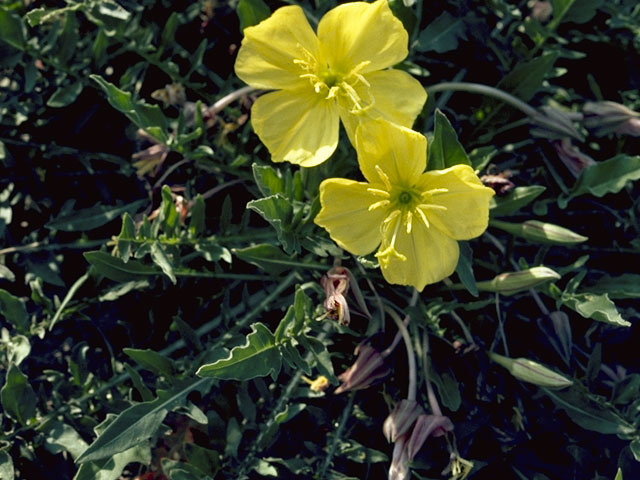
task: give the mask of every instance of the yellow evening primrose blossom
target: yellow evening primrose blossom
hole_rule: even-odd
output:
[[[252,123],[254,130],[269,150],[275,162],[286,161],[306,167],[318,165],[331,156],[337,146],[341,119],[353,144],[357,126],[364,120],[381,117],[410,128],[426,101],[426,93],[418,81],[405,72],[387,68],[402,61],[408,54],[408,35],[401,22],[394,16],[385,0],[378,0],[373,3],[357,2],[343,4],[331,10],[320,19],[316,35],[309,24],[301,8],[297,6],[283,6],[256,26],[246,28],[235,66],[237,76],[251,86],[261,89],[278,90],[259,97],[252,107]]]
[[[355,255],[366,255],[377,249],[376,255],[385,280],[393,284],[410,285],[421,291],[426,285],[440,281],[454,272],[459,258],[458,240],[467,240],[481,235],[488,226],[489,201],[495,192],[483,185],[471,167],[466,165],[456,165],[446,169],[424,172],[426,165],[426,138],[414,131],[378,119],[357,130],[356,147],[360,169],[367,182],[338,178],[325,179],[320,186],[321,209],[314,222],[326,229],[334,241],[341,247]]]

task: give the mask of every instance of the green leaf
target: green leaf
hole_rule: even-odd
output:
[[[542,389],[554,402],[558,407],[565,411],[574,422],[583,428],[592,431],[604,434],[631,434],[635,433],[635,429],[609,404],[600,398],[587,392],[577,384],[569,389],[561,391]]]
[[[84,86],[83,82],[79,81],[75,82],[58,88],[49,98],[46,103],[47,106],[54,108],[59,108],[67,106],[71,104],[75,101],[82,91]]]
[[[572,4],[565,15],[563,19],[564,22],[571,22],[581,24],[591,21],[596,14],[599,8],[604,5],[604,0],[583,0]]]
[[[240,28],[243,30],[250,26],[256,25],[263,20],[269,17],[271,13],[270,9],[266,3],[262,0],[240,0],[237,5],[236,9],[240,22]]]
[[[132,244],[131,241],[135,239],[136,233],[136,229],[134,221],[127,211],[125,212],[122,218],[122,225],[120,233],[116,240],[116,249],[121,259],[126,263],[129,259],[131,255]]]
[[[623,480],[623,476],[622,469],[620,468],[618,468],[617,473],[614,479],[615,480]]]
[[[621,317],[614,303],[609,298],[607,293],[598,295],[590,293],[572,293],[564,292],[560,299],[561,303],[575,311],[585,318],[588,318],[613,325],[626,327],[631,326],[631,323]]]
[[[209,386],[211,381],[207,378],[197,380],[190,380],[170,391],[158,390],[158,396],[155,400],[134,405],[121,412],[117,417],[82,454],[75,463],[84,463],[107,458],[136,446],[155,435],[166,415],[169,411],[183,404],[187,395],[194,390]]]
[[[115,454],[111,457],[92,462],[88,462],[81,464],[73,480],[118,480],[122,478],[122,473],[127,465],[133,462],[149,465],[151,461],[151,449],[147,442],[133,447],[123,452]]]
[[[281,367],[282,358],[278,348],[275,343],[275,337],[267,327],[261,323],[255,323],[251,325],[252,331],[246,338],[246,345],[233,347],[228,358],[219,360],[211,364],[202,365],[195,374],[202,377],[213,377],[222,379],[243,381],[268,375],[277,375]]]
[[[14,13],[9,11],[3,7],[0,7],[0,40],[2,40],[8,44],[20,50],[24,50],[25,46],[25,33],[24,26],[20,17]]]
[[[125,282],[135,280],[139,280],[147,276],[160,274],[161,271],[153,267],[148,266],[133,260],[129,260],[126,264],[122,260],[105,252],[99,251],[94,251],[90,252],[85,252],[83,255],[88,262],[95,268],[98,273],[112,280],[120,282]]]
[[[233,254],[239,258],[247,262],[257,266],[269,273],[276,275],[300,266],[299,262],[293,261],[291,257],[287,255],[279,248],[270,244],[259,244],[254,246],[238,249],[232,249]]]
[[[505,90],[515,96],[526,102],[530,100],[536,93],[551,70],[560,53],[556,52],[549,52],[529,61],[519,63],[516,67],[499,82],[498,88]]]
[[[188,228],[190,238],[197,238],[204,232],[205,228],[205,202],[202,195],[198,194],[195,199],[190,209],[191,216]]]
[[[453,50],[458,47],[459,39],[467,40],[465,21],[464,17],[455,17],[447,12],[443,12],[424,29],[419,36],[417,41],[414,45],[415,49],[422,52],[435,51],[439,54]]]
[[[141,207],[148,204],[148,200],[143,199],[125,205],[117,206],[108,206],[98,205],[87,209],[77,210],[70,214],[64,214],[48,222],[45,227],[52,230],[71,231],[87,231],[95,229],[102,226],[119,217],[124,213],[134,213]]]
[[[29,328],[29,324],[27,311],[23,301],[3,289],[0,289],[0,314],[20,332],[27,332]]]
[[[15,476],[13,461],[10,455],[5,451],[0,451],[0,480],[14,480]]]
[[[616,193],[622,190],[627,182],[640,179],[640,156],[630,156],[622,154],[609,159],[586,168],[581,171],[576,182],[568,195],[559,198],[558,203],[561,208],[565,208],[568,202],[575,197],[586,194],[590,194],[598,197],[602,197],[609,193]]]
[[[26,375],[24,375],[16,365],[11,365],[8,370],[6,376],[5,383],[0,392],[0,397],[4,413],[10,417],[18,421],[21,425],[25,425],[29,419],[35,415],[35,409],[37,402],[37,398],[30,384]]]
[[[607,293],[610,299],[640,298],[640,275],[636,274],[623,274],[623,275],[616,277],[605,276],[597,280],[595,284],[589,286],[589,292],[596,294],[602,294]]]
[[[31,351],[31,346],[27,337],[23,335],[15,335],[10,338],[6,344],[6,349],[7,361],[16,365],[20,365],[23,360],[28,357]]]
[[[144,383],[143,379],[137,370],[136,370],[127,363],[123,363],[124,367],[126,371],[129,375],[133,384],[134,388],[138,391],[143,401],[147,402],[153,400],[154,396]]]
[[[159,353],[149,349],[124,348],[123,352],[137,363],[143,368],[153,372],[158,375],[162,375],[170,379],[173,375],[173,364],[171,360]]]
[[[277,236],[285,251],[290,253],[294,251],[298,245],[294,234],[287,230],[293,218],[293,205],[284,197],[280,194],[276,194],[260,199],[251,201],[247,204],[247,208],[255,211],[273,226],[276,231]]]
[[[179,215],[170,189],[166,184],[161,189],[162,201],[160,208],[160,214],[158,220],[162,226],[163,232],[169,237],[173,237],[179,222]]]
[[[529,204],[543,192],[547,189],[545,187],[534,185],[536,186],[520,187],[515,188],[505,196],[493,196],[491,199],[489,204],[491,217],[506,215],[517,212],[519,210],[523,207]]]
[[[306,335],[300,335],[297,339],[304,348],[310,353],[311,353],[315,361],[316,367],[321,375],[324,375],[332,385],[337,385],[338,381],[334,373],[333,367],[329,353],[325,344],[317,339]]]
[[[428,170],[441,170],[459,164],[472,165],[464,149],[458,140],[456,133],[446,116],[438,109],[435,110],[435,119],[434,136],[428,147]]]
[[[629,447],[632,453],[635,460],[635,461],[640,462],[640,440],[639,438],[635,438],[629,445]]]
[[[112,106],[127,116],[134,124],[148,133],[159,142],[166,143],[169,139],[167,132],[168,126],[167,120],[160,108],[156,105],[149,105],[144,102],[132,100],[130,93],[121,90],[98,75],[93,74],[89,77],[97,82],[107,95],[107,99]]]
[[[88,446],[88,445],[78,433],[75,429],[68,425],[55,420],[52,424],[48,424],[49,428],[45,440],[45,446],[50,453],[55,454],[65,451],[69,452],[74,459],[78,457]]]
[[[262,195],[267,196],[274,195],[278,193],[284,193],[284,183],[280,171],[270,166],[266,165],[263,166],[253,163],[252,168],[254,179]]]
[[[460,408],[461,402],[460,388],[458,382],[453,374],[451,370],[443,372],[441,375],[434,369],[430,367],[429,371],[431,380],[432,380],[438,391],[440,400],[446,408],[454,412]]]
[[[549,22],[548,27],[550,30],[554,30],[561,22],[564,16],[569,10],[576,0],[551,0],[552,9],[553,13],[553,19]]]
[[[456,268],[456,272],[462,283],[470,294],[476,297],[479,295],[473,270],[473,252],[468,242],[459,241],[460,255]]]
[[[174,269],[172,263],[163,246],[158,242],[152,242],[150,249],[150,254],[152,259],[154,263],[160,267],[164,274],[168,277],[175,286],[177,280],[174,273]]]
[[[338,449],[340,456],[354,462],[363,464],[388,462],[388,456],[377,450],[365,446],[350,438],[339,442]]]

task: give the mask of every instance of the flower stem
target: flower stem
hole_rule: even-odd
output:
[[[451,90],[482,94],[496,98],[508,104],[521,111],[527,115],[534,118],[540,115],[536,109],[512,95],[502,90],[486,85],[468,82],[444,82],[427,88],[428,94]]]
[[[409,376],[409,383],[407,397],[408,400],[415,400],[417,391],[416,378],[417,378],[415,358],[414,350],[412,345],[410,336],[407,327],[394,310],[389,307],[385,307],[386,312],[390,315],[396,324],[403,338],[407,352]],[[409,318],[408,314],[406,318]]]
[[[236,100],[256,90],[254,87],[249,86],[245,86],[228,94],[217,101],[213,105],[209,107],[209,112],[213,115],[217,114],[225,108]]]
[[[428,358],[429,352],[429,345],[428,332],[424,331],[422,340],[423,360],[423,369],[425,378],[425,382],[427,390],[427,395],[430,407],[434,415],[443,415],[441,410],[432,386],[429,376],[429,362]]]
[[[391,344],[385,350],[381,352],[381,356],[384,358],[391,354],[399,342],[402,335],[401,331],[398,331],[395,336]],[[418,297],[418,292],[414,289],[411,299],[409,303],[409,307],[412,307],[416,305]],[[410,316],[406,315],[403,321],[405,326],[408,326],[410,320]]]

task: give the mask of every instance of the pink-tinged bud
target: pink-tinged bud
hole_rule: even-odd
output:
[[[550,18],[553,11],[553,8],[550,2],[545,0],[537,0],[533,5],[531,11],[531,16],[540,22],[543,23],[547,22]]]
[[[409,475],[409,469],[408,465],[409,461],[407,450],[408,435],[403,435],[395,442],[392,456],[392,460],[388,474],[388,480],[406,480]]]
[[[414,424],[419,415],[423,414],[423,409],[415,400],[403,399],[398,403],[394,409],[386,419],[383,425],[383,433],[389,442],[396,442],[397,439],[407,432]]]
[[[585,127],[593,131],[594,135],[603,136],[613,133],[635,136],[640,136],[640,114],[619,103],[608,101],[600,102],[587,102],[582,109],[585,115],[584,123]]]
[[[558,141],[551,142],[556,151],[560,159],[563,163],[575,177],[578,177],[582,170],[588,167],[596,164],[595,160],[580,151],[577,147],[573,146],[570,139],[566,138]]]
[[[365,389],[388,375],[390,370],[385,363],[382,355],[375,349],[366,343],[362,343],[356,348],[355,352],[358,356],[354,364],[337,377],[342,383],[335,391],[336,395],[344,392]]]
[[[407,446],[407,453],[409,461],[412,461],[414,457],[429,436],[438,437],[443,435],[447,432],[453,431],[454,425],[448,417],[441,415],[430,415],[422,414],[417,419],[409,440]]]

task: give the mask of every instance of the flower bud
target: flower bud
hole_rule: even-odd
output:
[[[383,432],[388,441],[394,442],[411,428],[414,424],[419,415],[423,414],[423,409],[415,400],[403,399],[398,403],[394,409],[386,419],[383,425]]]
[[[554,224],[533,220],[529,220],[519,224],[515,224],[497,220],[491,220],[490,225],[517,236],[536,243],[558,245],[568,245],[581,243],[589,239],[585,237],[563,227]]]
[[[407,446],[408,461],[412,461],[415,455],[420,449],[429,436],[437,437],[443,435],[447,432],[453,431],[454,427],[452,422],[448,417],[441,415],[431,415],[421,414],[416,421]]]
[[[517,379],[543,387],[560,388],[571,386],[573,381],[538,363],[525,358],[518,358],[514,359],[490,352],[489,358],[507,369]]]
[[[584,123],[585,127],[593,131],[594,135],[603,136],[611,133],[624,134],[634,136],[640,136],[640,114],[619,103],[608,101],[600,102],[587,102],[582,109],[585,115]]]
[[[358,356],[354,364],[337,377],[343,383],[334,392],[338,394],[346,391],[359,390],[367,388],[379,380],[387,376],[390,370],[386,365],[383,356],[375,349],[366,343],[362,343],[356,348],[355,352]]]
[[[563,140],[551,142],[559,158],[572,174],[577,178],[582,170],[596,164],[595,160],[582,152],[572,144],[570,139],[564,138]]]
[[[530,133],[534,136],[551,140],[556,139],[572,138],[581,141],[584,139],[582,134],[574,126],[573,121],[580,121],[583,117],[582,113],[564,111],[551,106],[543,106],[533,115],[529,118],[533,127]]]
[[[485,281],[477,282],[477,288],[482,291],[496,292],[505,295],[510,295],[539,285],[547,281],[560,279],[561,277],[558,273],[547,267],[543,266],[537,266],[525,270],[514,272],[506,272],[498,275],[489,281]]]
[[[547,22],[550,18],[553,11],[552,5],[549,1],[543,0],[536,0],[531,9],[531,16],[540,22],[543,23]]]

